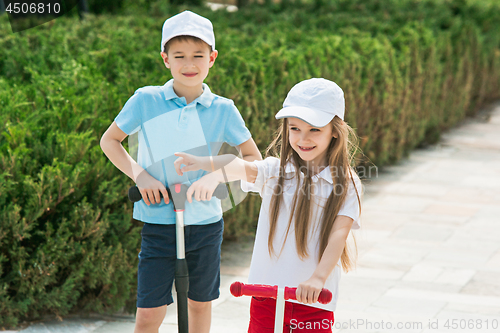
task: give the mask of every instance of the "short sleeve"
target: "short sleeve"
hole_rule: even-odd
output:
[[[130,135],[136,132],[140,129],[141,123],[142,107],[143,109],[142,98],[141,94],[138,89],[131,98],[130,97],[120,112],[114,120],[118,127],[124,132],[128,135]]]
[[[230,105],[225,112],[226,121],[224,131],[224,141],[233,146],[237,146],[245,142],[251,138],[251,134],[245,125],[244,119],[242,117],[239,111],[236,107],[232,101]]]
[[[279,177],[280,160],[275,157],[268,157],[265,159],[260,161],[256,161],[252,162],[256,165],[258,170],[256,179],[255,183],[251,183],[241,180],[241,187],[244,192],[251,192],[249,191],[260,193],[261,197],[266,189],[273,190],[273,189],[265,186],[269,179],[275,177]]]
[[[352,172],[355,181],[356,189],[355,189],[351,180],[349,180],[348,185],[348,192],[345,201],[343,205],[339,211],[338,215],[347,216],[353,219],[352,229],[360,229],[360,206],[358,200],[358,194],[360,202],[363,190],[361,181],[355,172]]]

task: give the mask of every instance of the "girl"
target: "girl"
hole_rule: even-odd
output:
[[[212,157],[198,157],[182,153],[175,154],[180,157],[174,163],[178,173],[201,169],[214,171],[192,184],[187,193],[188,200],[209,200],[218,183],[242,179],[242,187],[260,193],[262,201],[248,283],[297,287],[297,301],[286,301],[284,332],[331,332],[338,293],[340,273],[340,263],[346,273],[353,267],[353,259],[346,247],[346,240],[351,229],[359,229],[361,181],[350,166],[357,144],[349,139],[350,134],[355,139],[354,131],[343,121],[345,104],[343,91],[338,85],[325,79],[313,78],[299,83],[292,88],[275,118],[283,119],[277,135],[267,150],[267,156],[271,150],[277,157],[268,157],[262,161],[248,162],[230,155]],[[249,332],[273,332],[274,326],[275,300],[254,297],[251,302]],[[332,302],[325,305],[317,303],[321,288],[326,288],[333,292]]]

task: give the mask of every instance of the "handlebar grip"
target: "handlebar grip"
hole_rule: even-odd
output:
[[[322,304],[327,304],[331,302],[333,296],[331,292],[327,289],[323,288],[318,298],[318,302]],[[291,288],[285,287],[285,300],[289,299],[296,300],[296,292],[297,288]]]
[[[278,286],[244,284],[240,282],[234,282],[230,287],[231,294],[236,297],[239,297],[244,295],[249,296],[265,297],[276,298],[277,296]],[[327,304],[331,302],[333,296],[331,292],[327,289],[322,289],[318,298],[318,302],[322,304]],[[296,300],[296,292],[297,288],[291,288],[285,287],[285,300],[289,299]]]
[[[131,188],[130,186],[128,193],[128,197],[131,202],[137,202],[141,200],[142,200],[142,196],[137,186],[132,186]],[[222,200],[228,197],[228,192],[227,188],[225,184],[219,184],[215,190],[213,195],[219,199]],[[167,191],[169,195],[169,199],[173,198],[170,192],[170,190],[167,186]],[[163,196],[161,192],[159,192],[161,198],[163,198]]]
[[[239,282],[235,282],[231,284],[230,289],[231,294],[236,297],[244,296],[254,296],[261,297],[276,298],[277,294],[277,286],[260,285],[254,284],[255,285],[250,284],[246,284]]]

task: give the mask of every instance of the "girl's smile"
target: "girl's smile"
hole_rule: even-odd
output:
[[[305,151],[303,152],[308,152],[313,150],[315,147],[316,146],[310,147],[308,147],[298,146],[300,150]]]

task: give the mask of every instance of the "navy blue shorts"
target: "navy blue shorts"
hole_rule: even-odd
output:
[[[141,233],[142,237],[141,250],[139,254],[137,301],[137,308],[148,308],[157,307],[173,303],[172,288],[175,275],[176,251],[176,238],[175,225],[167,225],[144,223]],[[224,223],[222,219],[218,222],[205,225],[185,225],[185,249],[189,275],[189,286],[188,299],[200,302],[208,302],[219,298],[220,278],[220,252]]]

